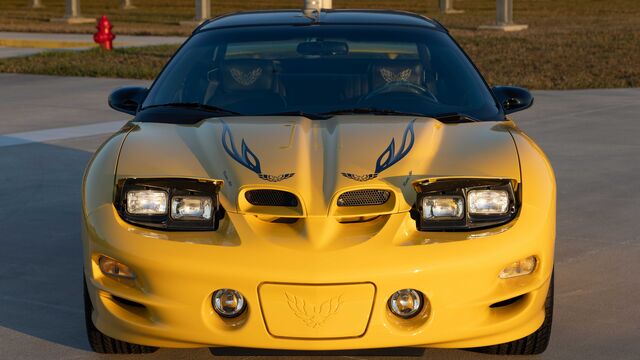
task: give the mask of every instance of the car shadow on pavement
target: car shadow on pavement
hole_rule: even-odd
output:
[[[0,204],[0,235],[2,249],[0,253],[0,325],[29,335],[67,346],[85,350],[89,348],[84,336],[84,320],[82,308],[82,253],[80,239],[80,187],[84,167],[90,158],[90,152],[45,144],[0,147]]]

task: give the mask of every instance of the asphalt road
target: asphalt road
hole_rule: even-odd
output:
[[[142,82],[124,80],[69,78],[0,74],[0,359],[109,359],[90,352],[84,333],[81,290],[80,187],[82,172],[92,153],[107,136],[102,133],[118,126],[127,117],[107,109],[106,98],[111,89],[124,84],[146,84]],[[556,91],[536,91],[536,103],[533,108],[515,116],[519,123],[545,150],[555,167],[559,191],[556,278],[556,310],[551,345],[541,359],[638,359],[640,351],[640,205],[640,89],[620,90]],[[112,357],[119,359],[207,359],[211,357],[206,349],[194,350],[163,349],[155,354],[141,357]],[[481,359],[500,358],[463,351],[432,349],[425,352],[426,359]]]

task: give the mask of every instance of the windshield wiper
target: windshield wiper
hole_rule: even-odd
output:
[[[453,112],[445,113],[429,116],[444,123],[450,124],[476,122],[480,120],[478,120],[465,114]]]
[[[172,103],[153,105],[145,107],[143,110],[151,108],[167,107],[178,108],[191,109],[209,112],[230,116],[243,116],[243,114],[215,106],[192,102],[190,103],[175,102],[177,103]]]
[[[320,115],[331,117],[337,115],[363,114],[382,115],[393,115],[406,116],[425,117],[429,115],[418,113],[408,112],[393,110],[362,107],[363,108],[356,108],[336,110],[334,111],[322,113]]]
[[[314,120],[325,120],[332,117],[324,114],[310,113],[302,111],[297,110],[295,111],[280,112],[278,113],[265,114],[257,115],[258,116],[299,116],[308,118]]]

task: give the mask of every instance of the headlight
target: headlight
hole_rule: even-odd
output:
[[[217,229],[220,216],[218,197],[218,192],[220,184],[214,181],[203,181],[184,179],[126,179],[118,183],[115,205],[120,215],[125,221],[140,226],[165,230],[196,231],[211,231]]]
[[[152,190],[134,190],[128,192],[126,197],[127,201],[126,207],[126,211],[131,214],[138,215],[159,215],[166,214],[167,208],[168,195],[166,191]]]
[[[417,203],[414,211],[418,229],[422,231],[465,231],[501,225],[512,220],[517,214],[519,208],[517,183],[511,180],[495,179],[443,179],[418,184],[416,188],[418,192]]]
[[[499,215],[506,214],[509,210],[510,201],[509,194],[506,190],[470,190],[467,194],[469,213],[473,215]]]
[[[424,218],[428,220],[443,219],[462,219],[464,215],[464,199],[460,196],[426,196],[422,198],[422,213]]]

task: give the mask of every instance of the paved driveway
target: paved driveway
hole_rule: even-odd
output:
[[[107,136],[103,133],[117,128],[127,117],[107,109],[106,98],[111,89],[124,84],[147,84],[137,81],[54,77],[0,74],[0,278],[0,359],[68,359],[111,358],[90,353],[85,340],[81,300],[81,251],[79,239],[80,187],[82,172],[92,153]],[[559,194],[556,293],[556,311],[551,346],[540,359],[637,359],[640,352],[640,222],[640,89],[620,90],[556,91],[535,92],[536,104],[532,109],[516,115],[519,123],[547,152],[556,170]],[[142,359],[210,359],[208,350],[163,350]],[[482,359],[499,358],[462,351],[433,349],[426,352],[427,359]],[[139,359],[135,357],[114,357],[116,359]]]

